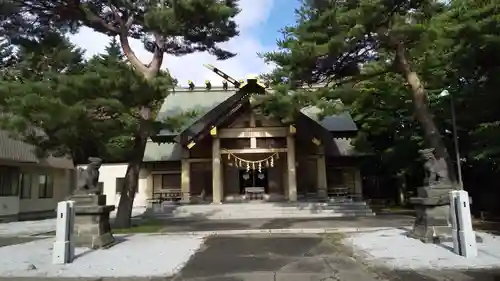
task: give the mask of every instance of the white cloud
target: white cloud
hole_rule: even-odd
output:
[[[186,85],[188,80],[192,80],[197,84],[202,84],[207,79],[211,80],[214,85],[220,84],[222,79],[214,73],[203,66],[203,64],[212,64],[236,79],[243,79],[250,74],[259,74],[267,71],[271,68],[265,64],[257,55],[258,52],[268,51],[273,46],[263,46],[257,37],[252,33],[252,29],[267,21],[271,9],[273,5],[273,0],[240,0],[241,13],[237,16],[236,21],[239,27],[240,35],[221,46],[230,51],[237,53],[236,57],[223,61],[218,61],[212,56],[206,53],[197,53],[179,57],[171,56],[166,56],[163,64],[163,68],[168,68],[171,74],[176,77],[181,85]],[[82,28],[78,34],[69,37],[73,43],[86,50],[86,56],[89,57],[103,52],[105,47],[109,43],[109,38],[105,35],[95,32],[88,28]],[[151,54],[144,50],[142,42],[138,40],[131,40],[131,45],[137,56],[145,63],[149,62]]]

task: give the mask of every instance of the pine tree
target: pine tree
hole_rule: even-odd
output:
[[[346,1],[312,1],[304,0],[301,7],[297,12],[297,24],[284,28],[284,38],[277,43],[282,50],[262,55],[267,61],[276,63],[278,68],[266,77],[277,84],[286,81],[291,87],[313,83],[327,83],[328,87],[323,91],[318,91],[315,95],[322,95],[327,98],[338,98],[340,93],[332,94],[333,90],[346,93],[355,83],[390,72],[397,73],[409,87],[414,107],[415,116],[423,129],[428,145],[435,149],[436,157],[446,159],[451,180],[456,180],[449,154],[429,110],[423,81],[415,69],[414,64],[419,62],[419,56],[425,50],[430,52],[435,33],[433,29],[433,18],[443,10],[444,4],[438,1],[399,1],[395,2],[380,0]],[[311,97],[311,93],[306,93],[313,102],[321,102],[321,97]],[[348,87],[334,88],[347,83]],[[359,68],[359,64],[363,64],[363,69]]]
[[[98,32],[111,36],[118,36],[121,47],[127,60],[140,75],[151,81],[160,75],[160,68],[163,62],[164,54],[183,55],[200,51],[206,51],[220,59],[226,59],[235,55],[219,47],[218,44],[225,42],[238,34],[234,18],[239,12],[236,0],[202,0],[180,1],[157,0],[125,1],[109,1],[101,0],[76,2],[71,0],[64,0],[55,2],[51,0],[38,0],[35,4],[30,1],[16,2],[21,13],[18,13],[19,21],[26,21],[25,17],[29,16],[31,21],[37,21],[40,30],[46,31],[56,28],[62,31],[73,31],[82,25],[89,27]],[[130,154],[126,178],[126,192],[122,192],[118,209],[116,224],[121,227],[129,227],[134,197],[136,192],[139,172],[147,139],[152,132],[152,123],[154,114],[154,104],[144,104],[139,111],[139,115],[142,120],[132,136],[135,153]],[[130,47],[129,38],[146,39],[144,47],[153,54],[152,60],[148,63],[141,62]],[[0,22],[0,28],[20,30],[5,22]],[[34,33],[28,26],[23,26],[26,35]],[[21,32],[17,32],[17,37],[26,38]],[[135,95],[143,95],[141,91]]]
[[[0,84],[0,92],[3,97],[1,106],[3,110],[0,121],[1,126],[21,139],[36,146],[42,153],[56,155],[71,155],[76,163],[82,163],[90,156],[100,156],[109,161],[122,161],[133,153],[133,144],[131,136],[138,128],[140,119],[137,113],[143,104],[157,103],[163,100],[171,83],[167,76],[162,80],[156,80],[152,83],[134,71],[123,61],[102,60],[102,56],[96,56],[87,62],[82,60],[82,50],[76,48],[63,36],[53,33],[19,48],[18,55],[20,61],[16,66],[22,75],[22,81],[6,81]],[[136,90],[142,91],[143,95],[135,95]],[[110,58],[114,53],[103,54]]]
[[[106,60],[124,61],[124,55],[122,51],[121,47],[116,37],[113,37],[105,48],[105,53],[101,57]]]

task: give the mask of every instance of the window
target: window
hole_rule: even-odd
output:
[[[180,189],[181,187],[181,179],[180,172],[176,173],[166,174],[154,174],[153,177],[153,188],[154,190],[167,189]]]
[[[38,176],[38,185],[39,189],[38,197],[41,198],[53,198],[53,177],[45,174],[43,174]]]
[[[19,188],[19,169],[14,167],[2,166],[0,166],[0,196],[18,196]]]
[[[125,184],[125,178],[116,178],[116,188],[115,193],[118,194],[122,194],[120,193],[124,190]]]
[[[19,178],[20,178],[19,182],[20,190],[20,195],[21,199],[27,199],[31,198],[32,182],[32,175],[27,173],[22,173]]]

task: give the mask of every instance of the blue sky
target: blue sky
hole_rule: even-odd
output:
[[[279,30],[285,26],[289,25],[294,23],[294,11],[299,7],[300,1],[298,0],[275,0],[269,16],[266,22],[262,25],[257,28],[256,33],[262,40],[263,45],[275,45],[276,39],[281,37]]]
[[[168,69],[179,81],[181,85],[186,85],[188,80],[192,80],[197,84],[201,84],[207,79],[212,81],[214,85],[221,84],[221,78],[205,68],[202,64],[213,64],[227,73],[237,79],[243,79],[250,75],[264,73],[272,69],[273,65],[266,65],[256,54],[276,49],[276,39],[280,37],[279,29],[294,22],[294,11],[299,5],[299,0],[240,0],[241,13],[235,19],[239,27],[240,32],[239,36],[222,45],[226,49],[236,53],[236,57],[223,61],[218,61],[212,56],[206,53],[196,53],[180,57],[166,56],[162,67]],[[97,33],[87,28],[82,28],[79,33],[70,37],[71,41],[86,50],[86,57],[102,53],[110,38],[105,35]],[[131,40],[131,45],[137,56],[145,63],[149,62],[151,54],[144,50],[142,43],[136,40]]]

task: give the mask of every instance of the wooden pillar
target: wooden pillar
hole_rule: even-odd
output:
[[[356,168],[354,171],[354,179],[355,177],[354,184],[354,191],[356,199],[362,200],[363,198],[362,178],[361,175],[360,170]]]
[[[326,164],[325,155],[323,154],[319,154],[317,160],[317,194],[319,198],[325,199],[328,197],[327,194],[327,183]]]
[[[297,200],[297,196],[296,173],[296,168],[295,145],[295,140],[293,135],[289,135],[286,139],[287,145],[287,157],[288,179],[288,200],[292,202],[298,201]]]
[[[255,115],[253,111],[250,114],[249,127],[254,128],[256,127],[256,124]],[[257,148],[257,138],[255,137],[251,137],[250,140],[250,148]]]
[[[213,203],[221,203],[223,194],[222,189],[222,168],[220,148],[220,139],[214,136],[212,140],[212,184],[213,190],[212,194],[213,198]]]
[[[182,202],[185,203],[189,203],[190,201],[190,164],[188,160],[189,159],[182,159],[181,162],[181,182]]]

